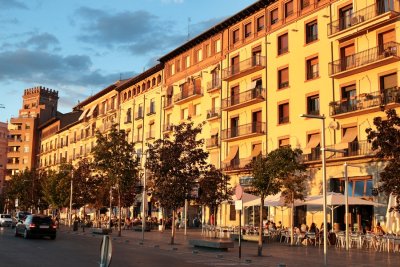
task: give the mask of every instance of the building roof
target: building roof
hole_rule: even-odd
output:
[[[84,106],[97,99],[101,97],[115,89],[119,84],[125,81],[126,80],[119,80],[114,83],[115,84],[110,85],[97,93],[87,98],[81,102],[79,102],[74,108],[73,106],[73,110],[79,110]]]
[[[179,47],[167,54],[160,58],[159,61],[164,63],[169,60],[197,45],[227,28],[237,23],[247,17],[277,1],[278,0],[259,0],[234,15],[219,23],[213,26],[209,29],[199,35],[188,41]]]
[[[158,64],[154,66],[147,70],[142,73],[138,74],[138,75],[126,80],[125,82],[119,85],[116,89],[116,90],[120,92],[133,85],[136,83],[137,83],[155,73],[162,70],[164,66],[163,64]]]

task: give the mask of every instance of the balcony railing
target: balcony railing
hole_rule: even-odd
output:
[[[265,133],[266,124],[262,122],[253,122],[253,123],[242,125],[234,128],[230,128],[222,130],[221,133],[221,139],[224,140],[232,138],[240,137],[248,135],[257,134],[261,134]]]
[[[133,139],[133,143],[138,143],[143,141],[143,140],[142,136],[134,136]]]
[[[174,96],[174,102],[177,103],[190,98],[197,96],[201,96],[203,93],[203,91],[201,87],[193,87],[186,91],[183,91],[179,93]]]
[[[317,70],[312,70],[310,68],[307,72],[307,80],[309,80],[314,79],[319,77],[319,70],[318,70],[319,68],[317,64]]]
[[[378,91],[372,92],[374,93],[361,94],[350,99],[343,99],[339,101],[331,102],[330,105],[330,115],[333,116],[343,114],[345,113],[358,111],[370,108],[377,107],[384,105],[387,105],[391,103],[400,103],[400,91],[399,87],[394,87],[392,88],[384,89],[382,92]]]
[[[143,119],[144,115],[143,116],[143,112],[136,112],[135,115],[135,120]]]
[[[215,137],[207,139],[206,140],[206,148],[208,148],[219,147],[220,143],[219,145],[219,139]]]
[[[151,106],[147,108],[147,115],[151,115],[156,113],[155,105],[153,104],[154,105],[149,105]]]
[[[246,170],[250,168],[249,165],[251,162],[251,160],[247,158],[242,158],[244,159],[234,159],[228,164],[223,164],[222,162],[222,166],[221,166],[224,171],[237,171]]]
[[[239,63],[226,68],[222,70],[222,78],[223,80],[227,80],[241,73],[252,70],[253,68],[257,68],[257,67],[261,68],[265,67],[265,57],[259,55],[255,55],[248,59],[240,62]]]
[[[363,141],[356,141],[348,143],[348,148],[344,149],[345,153],[333,152],[328,151],[326,152],[326,156],[328,160],[331,159],[348,157],[361,156],[369,156],[373,154],[373,150],[371,149],[371,145],[372,144],[365,140]],[[303,157],[304,161],[316,161],[321,160],[321,151],[320,147],[316,147],[311,149],[311,154],[303,154]],[[327,149],[336,149],[334,144],[330,146],[326,146]]]
[[[329,63],[329,75],[332,76],[341,72],[350,70],[367,65],[386,58],[393,57],[399,57],[399,52],[400,48],[398,43],[394,42],[389,42],[379,46],[375,47],[340,59]]]
[[[221,88],[222,84],[221,80],[219,77],[214,79],[213,80],[208,82],[207,85],[207,90],[208,92],[216,90]]]
[[[173,130],[173,125],[171,124],[164,124],[162,130],[163,128],[163,132],[169,132]]]
[[[238,94],[224,99],[222,101],[222,109],[227,109],[234,106],[249,102],[250,101],[257,99],[264,100],[265,98],[265,89],[256,87],[247,91]]]
[[[221,116],[221,109],[219,108],[213,108],[215,109],[208,110],[207,113],[207,118],[208,120],[218,118]]]
[[[146,139],[154,139],[155,137],[155,131],[150,131],[146,133]]]
[[[373,18],[390,11],[394,11],[393,7],[384,6],[383,0],[381,4],[374,4],[367,7],[358,11],[345,16],[339,18],[339,19],[328,24],[328,36],[336,33],[366,21],[373,19]]]
[[[167,96],[169,97],[166,97],[164,104],[164,108],[168,108],[172,106],[173,104],[173,97],[171,96]]]

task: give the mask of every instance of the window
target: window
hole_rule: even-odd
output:
[[[215,53],[217,53],[221,52],[221,40],[219,39],[215,41]]]
[[[340,17],[339,24],[339,29],[342,30],[343,30],[352,26],[351,24],[351,20],[353,13],[353,9],[352,4],[349,5],[344,7],[339,10],[339,19]]]
[[[278,55],[280,55],[284,53],[288,52],[288,33],[286,33],[278,37]]]
[[[231,75],[234,75],[240,71],[239,62],[239,56],[236,56],[231,58]]]
[[[201,115],[201,105],[200,104],[196,104],[195,106],[194,104],[194,115],[197,116]]]
[[[307,44],[317,40],[318,38],[318,27],[317,20],[311,22],[306,24],[306,42]]]
[[[181,110],[181,119],[183,120],[188,119],[189,115],[188,112],[188,108],[185,108]]]
[[[319,115],[319,109],[320,111],[319,102],[319,95],[315,95],[307,97],[307,114],[314,115]]]
[[[283,103],[285,104],[280,104],[278,107],[278,124],[282,124],[290,122],[289,121],[289,103]]]
[[[315,79],[315,78],[319,77],[319,72],[318,57],[314,57],[314,58],[309,59],[306,61],[307,75],[307,80]]]
[[[150,114],[154,114],[156,113],[155,108],[155,100],[154,98],[150,100],[150,105],[149,112]]]
[[[144,105],[140,104],[139,103],[138,110],[137,114],[136,119],[140,119],[143,118],[143,106]]]
[[[27,123],[26,122],[25,129],[30,129],[30,125],[31,124]]]
[[[191,63],[190,60],[190,56],[186,56],[185,60],[186,68],[189,68]]]
[[[289,75],[288,68],[283,68],[278,71],[278,88],[281,89],[285,88],[289,86]]]
[[[239,42],[240,37],[239,36],[239,29],[237,29],[233,31],[232,34],[232,41],[234,45],[236,43]]]
[[[175,74],[175,65],[173,62],[170,67],[170,74],[173,75]]]
[[[293,0],[290,1],[285,3],[285,18],[286,18],[292,15],[293,13]]]
[[[264,25],[264,16],[260,16],[262,17],[257,18],[257,31],[259,31],[263,30],[265,26]]]
[[[372,197],[373,195],[372,196],[373,183],[372,178],[368,177],[350,177],[348,183],[348,196],[361,197]],[[344,194],[345,186],[345,179],[343,178],[332,178],[330,184],[330,189],[332,192]]]
[[[203,53],[202,49],[199,49],[197,52],[197,61],[199,62],[203,60]]]
[[[247,23],[244,27],[245,33],[245,38],[250,37],[250,36],[252,32],[252,28],[251,30],[252,25],[251,23]]]
[[[396,30],[392,29],[391,30],[381,33],[378,34],[378,43],[380,51],[383,52],[386,50],[389,50],[390,46],[393,46],[396,41],[396,36],[395,31]]]
[[[231,205],[229,206],[230,208],[229,217],[230,221],[235,221],[236,219],[236,212],[235,205]]]
[[[279,139],[278,144],[279,147],[283,147],[290,146],[290,138],[281,138],[283,139]]]
[[[29,152],[29,148],[30,147],[26,146],[24,148],[24,153],[28,153]],[[47,149],[46,148],[46,150],[47,150]]]
[[[303,9],[309,6],[310,4],[310,0],[301,0],[301,8]]]
[[[273,25],[278,22],[278,10],[277,8],[273,10],[270,13],[270,24]]]
[[[132,117],[131,119],[132,114],[131,116],[132,111],[131,113],[131,108],[129,108],[126,113],[126,118],[125,123],[129,123],[132,122]]]

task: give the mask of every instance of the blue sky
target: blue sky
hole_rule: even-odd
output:
[[[99,91],[120,78],[128,78],[156,64],[156,60],[187,40],[188,32],[188,20],[190,36],[193,37],[222,20],[236,13],[257,0],[87,0],[0,0],[0,79],[1,93],[0,102],[6,109],[0,109],[0,121],[6,121],[12,116],[17,116],[22,103],[23,89],[41,85],[59,91],[59,111],[68,112],[77,102]]]

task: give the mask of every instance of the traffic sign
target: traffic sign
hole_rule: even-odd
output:
[[[235,189],[235,195],[237,200],[241,200],[243,195],[243,189],[241,185],[237,185]]]

